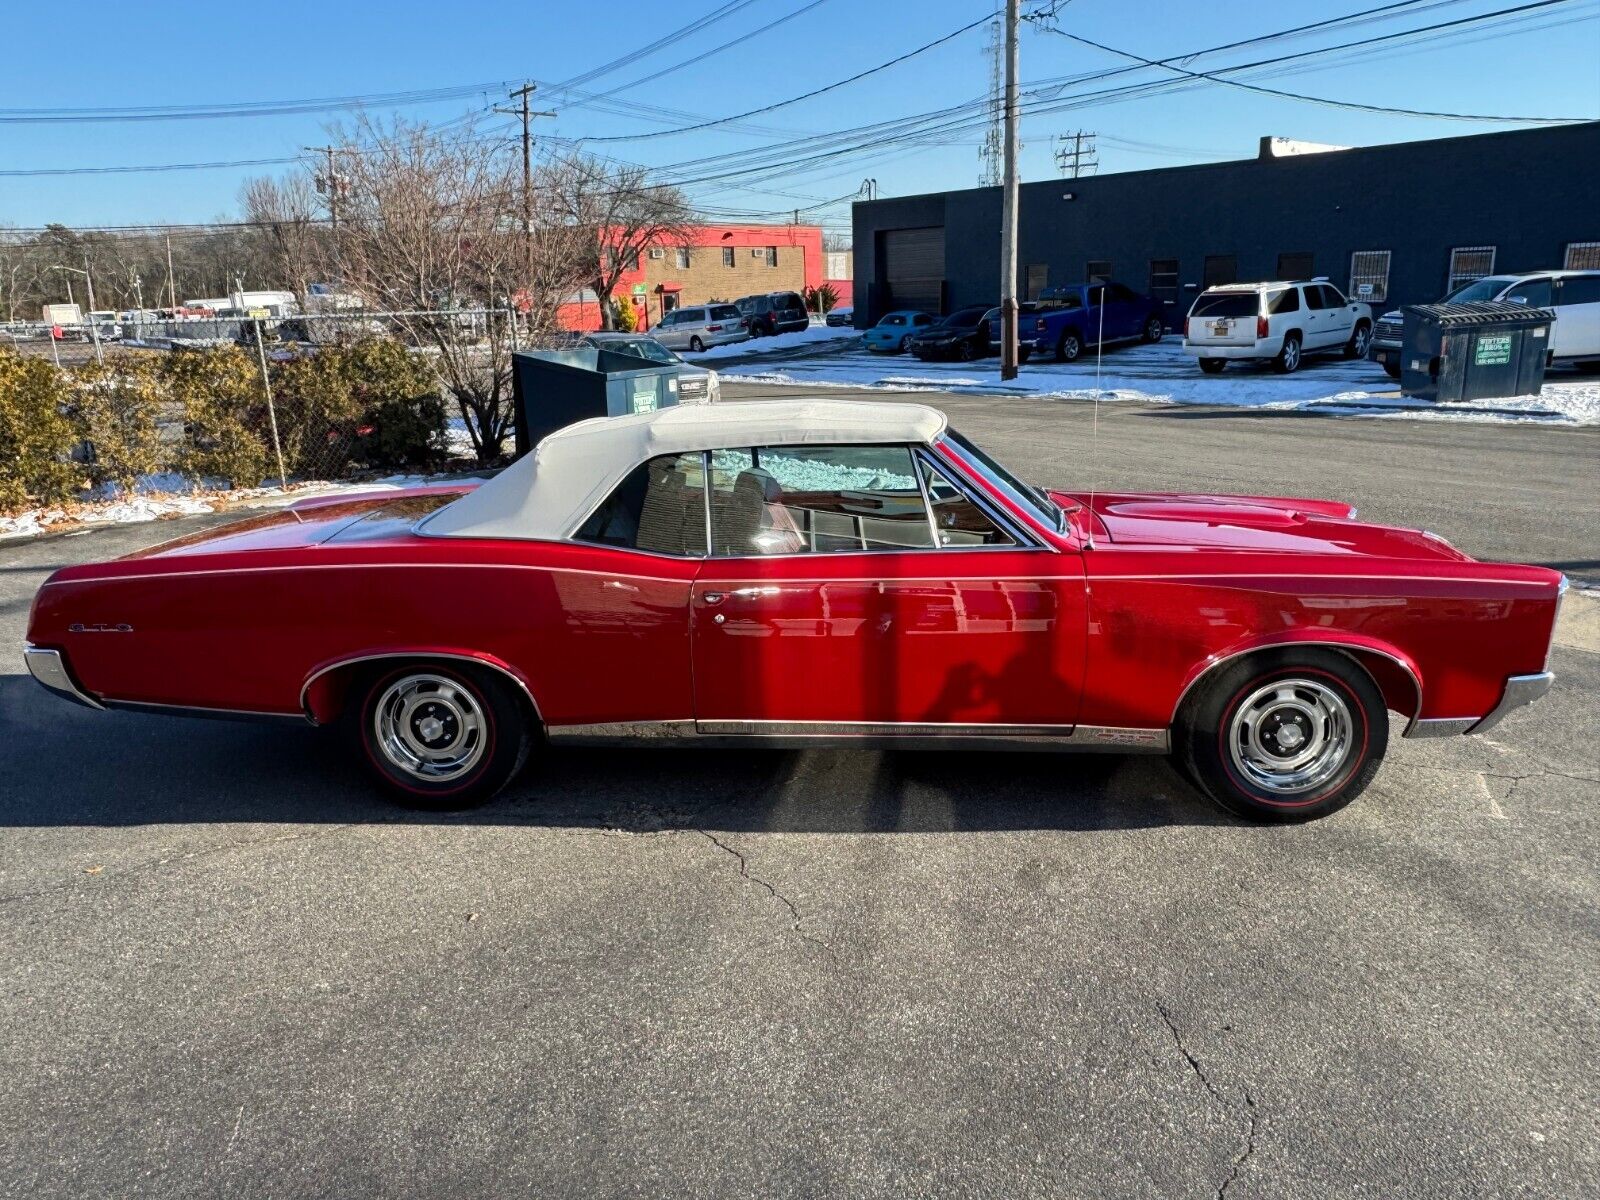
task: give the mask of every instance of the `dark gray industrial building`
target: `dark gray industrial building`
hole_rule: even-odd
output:
[[[1323,276],[1379,309],[1435,300],[1454,283],[1489,273],[1600,265],[1600,121],[1582,124],[1277,157],[1268,138],[1256,159],[1026,183],[1020,189],[1018,293],[1033,298],[1046,286],[1110,277],[1167,301],[1170,327],[1177,327],[1200,289],[1216,283]],[[854,204],[854,302],[860,327],[896,307],[939,311],[997,300],[1002,190],[985,187]]]

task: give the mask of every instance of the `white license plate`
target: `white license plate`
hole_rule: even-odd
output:
[[[1231,323],[1226,320],[1218,320],[1212,324],[1212,332],[1218,336],[1224,336],[1228,335],[1231,329]]]

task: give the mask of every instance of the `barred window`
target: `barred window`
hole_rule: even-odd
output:
[[[1446,290],[1447,294],[1462,285],[1493,274],[1496,250],[1494,246],[1454,247],[1451,252],[1449,274]]]
[[[735,266],[735,250],[731,247],[722,247],[722,263],[725,268],[731,268]]]
[[[1588,241],[1568,243],[1565,251],[1564,270],[1583,270],[1600,269],[1600,241]]]
[[[1381,302],[1387,299],[1387,289],[1391,258],[1391,252],[1387,250],[1355,251],[1351,257],[1348,293],[1355,300],[1365,302]]]

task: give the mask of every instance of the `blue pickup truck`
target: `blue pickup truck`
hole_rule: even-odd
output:
[[[1120,283],[1110,282],[1045,288],[1035,303],[1020,305],[1018,335],[1020,360],[1035,354],[1052,353],[1057,362],[1074,362],[1103,335],[1105,344],[1139,340],[1149,343],[1160,341],[1166,330],[1161,301],[1135,292]],[[998,349],[1000,341],[1000,322],[997,313],[990,322],[990,344]]]

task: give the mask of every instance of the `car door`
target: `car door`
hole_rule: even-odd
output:
[[[705,734],[770,733],[809,736],[935,734],[973,730],[1004,733],[1037,726],[1066,732],[1076,718],[1083,669],[1086,619],[1082,565],[1078,553],[1050,547],[992,502],[973,498],[972,484],[946,463],[906,446],[766,446],[711,454],[711,554],[695,581],[691,620],[697,728]]]
[[[1141,298],[1129,288],[1119,283],[1109,283],[1107,290],[1106,341],[1127,340],[1141,335],[1147,306]]]
[[[1302,307],[1303,349],[1308,350],[1321,350],[1328,346],[1330,339],[1330,320],[1320,285],[1310,284],[1300,287]]]
[[[1533,309],[1555,309],[1556,319],[1551,328],[1549,350],[1552,355],[1559,357],[1572,353],[1565,347],[1576,340],[1569,331],[1570,327],[1564,327],[1566,313],[1556,307],[1556,288],[1551,277],[1543,276],[1522,280],[1506,290],[1501,297],[1502,301]]]
[[[1334,285],[1322,284],[1317,286],[1324,303],[1326,345],[1341,347],[1347,344],[1353,332],[1354,316],[1350,305]]]
[[[1561,357],[1589,359],[1600,359],[1600,274],[1570,275],[1557,280],[1554,298],[1557,320],[1552,331],[1552,352]]]
[[[677,348],[677,337],[676,324],[679,311],[669,311],[664,314],[653,330],[653,335],[661,344],[670,348]]]

